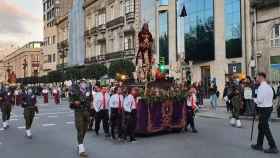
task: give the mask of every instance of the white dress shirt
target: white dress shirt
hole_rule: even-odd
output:
[[[105,104],[104,106],[103,93],[99,92],[97,92],[94,97],[94,105],[93,103],[95,111],[98,112],[101,110],[105,110],[109,109],[109,105],[110,95],[107,93],[105,93]]]
[[[132,112],[132,110],[136,109],[137,105],[137,99],[134,99],[134,98],[131,94],[129,95],[126,97],[125,96],[124,103],[124,111],[127,112]]]
[[[273,92],[272,87],[268,84],[266,83],[268,82],[263,81],[260,85],[257,91],[257,97],[255,101],[257,105],[257,107],[272,107],[273,103]]]
[[[123,103],[124,99],[123,95],[115,94],[111,96],[109,103],[110,108],[119,108],[119,100],[121,103],[121,109],[123,107]]]

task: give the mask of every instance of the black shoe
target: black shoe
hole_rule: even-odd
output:
[[[251,145],[251,147],[253,150],[262,151],[263,151],[263,147],[260,146],[256,144],[255,145]]]
[[[108,134],[105,134],[105,137],[108,138],[110,137],[110,134],[106,133]]]
[[[192,133],[198,133],[198,132],[195,128],[194,130],[193,128]]]
[[[129,142],[132,142],[130,143],[135,142],[136,142],[136,139],[134,138],[130,138]]]
[[[95,131],[96,135],[99,136],[99,132],[97,131]]]
[[[265,148],[264,153],[270,153],[275,154],[279,153],[279,150],[275,147],[273,148],[266,149]]]

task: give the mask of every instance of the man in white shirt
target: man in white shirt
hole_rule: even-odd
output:
[[[100,88],[100,87],[97,83],[96,88],[97,91],[94,97],[94,108],[96,112],[95,117],[95,129],[96,135],[99,135],[100,124],[102,120],[103,129],[105,134],[105,137],[110,137],[109,130],[109,104],[110,96],[105,88]]]
[[[119,129],[118,130],[118,138],[121,139],[122,137],[122,122],[123,104],[124,98],[122,94],[122,88],[120,87],[115,87],[113,91],[114,94],[111,96],[109,104],[111,111],[110,119],[111,125],[111,134],[113,139],[116,139],[115,134],[115,128]]]
[[[266,81],[266,74],[264,73],[259,73],[257,77],[257,81],[260,85],[257,91],[257,96],[254,100],[257,105],[258,112],[259,118],[259,123],[258,128],[259,130],[257,144],[253,145],[251,145],[252,149],[262,151],[263,149],[263,144],[264,138],[266,135],[270,148],[263,151],[266,153],[277,153],[279,152],[275,143],[274,139],[270,130],[269,124],[268,122],[270,117],[273,110],[273,92],[272,88]]]
[[[125,125],[124,132],[124,138],[125,140],[128,135],[130,138],[130,142],[136,141],[135,137],[135,133],[137,121],[137,105],[138,101],[137,98],[138,94],[138,90],[137,88],[133,88],[130,90],[130,94],[126,97],[125,96],[124,105],[124,127]]]

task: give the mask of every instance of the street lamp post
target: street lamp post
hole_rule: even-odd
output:
[[[24,77],[24,82],[25,84],[26,76],[26,70],[28,65],[27,62],[26,58],[25,58],[23,63]]]

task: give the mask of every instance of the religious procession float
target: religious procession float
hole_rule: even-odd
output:
[[[148,28],[148,24],[144,24],[141,30],[138,35],[139,45],[139,50],[136,57],[137,75],[138,81],[140,80],[142,83],[141,87],[142,91],[140,98],[137,105],[137,126],[136,133],[141,134],[151,134],[160,132],[179,131],[185,127],[186,114],[185,109],[186,91],[181,87],[177,86],[173,80],[166,80],[165,77],[160,74],[158,70],[152,72],[153,68],[154,61],[152,58],[152,49],[153,39],[151,34]]]

